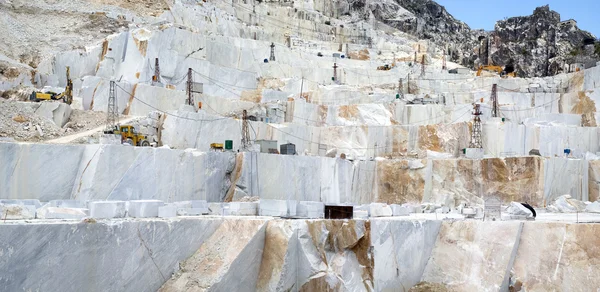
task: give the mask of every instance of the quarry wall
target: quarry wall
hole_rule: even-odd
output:
[[[430,283],[443,283],[447,288],[463,290],[506,290],[510,287],[522,287],[532,292],[553,289],[577,291],[600,286],[593,273],[599,266],[593,257],[597,250],[590,235],[599,232],[596,224],[584,224],[533,222],[503,222],[412,220],[381,218],[369,220],[279,220],[266,218],[250,219],[213,217],[193,218],[106,221],[74,223],[62,222],[52,223],[0,224],[0,250],[4,255],[0,260],[0,284],[9,290],[34,289],[49,291],[103,291],[107,290],[176,291],[183,289],[239,289],[243,291],[306,290],[381,291],[407,289],[422,281]],[[67,271],[64,267],[76,269],[76,273]],[[30,265],[33,261],[44,264]],[[46,234],[40,237],[31,234]]]
[[[462,202],[482,203],[484,198],[495,196],[505,202],[522,201],[538,207],[544,207],[561,195],[568,194],[579,200],[587,201],[598,197],[598,160],[559,158],[525,157],[488,158],[478,160],[449,158],[443,159],[405,159],[353,161],[343,159],[311,156],[278,155],[261,153],[203,152],[156,148],[145,148],[116,145],[64,145],[13,143],[1,142],[0,150],[0,180],[5,187],[2,191],[2,199],[37,199],[44,201],[63,199],[90,200],[125,200],[154,199],[170,202],[188,200],[206,200],[210,202],[235,201],[247,196],[257,196],[264,199],[290,200],[361,204],[380,202],[391,204],[410,204],[433,203],[454,206]]]

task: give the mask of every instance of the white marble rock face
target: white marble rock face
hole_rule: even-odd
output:
[[[195,252],[202,244],[221,225],[221,220],[176,219],[172,221],[109,221],[94,223],[68,223],[13,225],[1,224],[0,229],[0,237],[11,241],[0,240],[0,253],[2,253],[0,269],[0,287],[5,291],[157,291],[176,269],[179,262],[184,260]],[[65,272],[69,267],[75,267],[73,271]],[[37,265],[30,263],[47,263]]]
[[[509,285],[510,273],[517,251],[523,223],[519,222],[498,222],[464,221],[452,222],[448,221],[442,223],[437,240],[423,274],[422,280],[426,282],[446,284],[450,288],[462,291],[506,291]]]

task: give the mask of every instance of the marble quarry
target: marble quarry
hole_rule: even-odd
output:
[[[288,2],[206,1],[176,0],[149,16],[130,9],[147,5],[136,0],[115,4],[74,1],[63,8],[127,22],[124,26],[82,45],[65,45],[10,79],[0,74],[0,90],[62,90],[65,86],[67,65],[73,79],[74,103],[3,101],[29,107],[63,130],[73,115],[108,112],[111,81],[115,84],[115,105],[119,121],[133,125],[152,142],[152,148],[122,144],[120,136],[103,133],[104,127],[69,135],[65,139],[20,141],[17,137],[4,137],[0,116],[0,291],[431,291],[499,291],[594,291],[600,289],[597,239],[600,219],[600,66],[548,77],[504,78],[491,73],[483,76],[448,60],[444,47],[356,13],[355,3],[317,0]],[[481,108],[481,147],[471,150],[474,104]],[[498,116],[493,116],[492,86],[497,85]],[[202,84],[202,92],[188,93],[188,80]],[[368,4],[398,7],[403,4],[381,1]],[[296,152],[284,153],[281,147],[292,142]],[[16,66],[21,63],[0,54],[0,59]],[[214,146],[232,141],[231,150]],[[48,8],[38,0],[30,4]]]

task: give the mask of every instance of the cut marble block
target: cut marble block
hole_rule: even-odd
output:
[[[353,219],[367,219],[369,218],[369,214],[368,211],[364,210],[354,210],[353,213]]]
[[[392,210],[390,206],[384,203],[371,203],[369,207],[369,216],[372,217],[390,217],[393,215]]]
[[[206,208],[178,208],[176,213],[178,217],[179,216],[198,216],[206,214],[208,214],[208,209]]]
[[[50,207],[73,208],[87,208],[86,203],[78,200],[52,200],[46,204]]]
[[[435,209],[435,213],[437,213],[446,214],[450,212],[450,208],[446,206],[442,206],[441,208]]]
[[[355,206],[353,208],[353,211],[366,211],[368,216],[370,209],[370,204],[365,204],[361,205]]]
[[[176,217],[177,215],[177,206],[169,204],[168,205],[160,206],[158,209],[158,217],[163,218],[167,218]]]
[[[127,207],[128,205],[128,216],[136,218],[143,218],[158,217],[158,208],[164,206],[164,202],[157,200],[134,200],[128,202]]]
[[[0,220],[13,220],[30,219],[34,219],[36,215],[36,210],[35,206],[31,205],[0,204]]]
[[[89,210],[84,208],[72,208],[56,207],[52,207],[45,205],[44,207],[37,209],[36,218],[43,219],[71,219],[78,220],[83,218],[89,215]]]
[[[258,203],[252,202],[231,202],[229,203],[224,203],[223,211],[224,215],[235,216],[256,216],[258,209]]]
[[[181,270],[167,281],[159,291],[164,292],[187,291],[255,291],[265,243],[266,221],[262,220],[225,220],[210,238],[206,239],[196,253],[180,264]]]
[[[392,210],[392,215],[395,216],[409,216],[409,215],[411,212],[411,210],[407,207],[395,204],[390,205],[390,207]]]
[[[296,217],[297,216],[302,218],[306,218],[317,219],[324,218],[324,212],[325,204],[321,202],[305,201],[301,201],[297,206],[296,212],[297,211]]]
[[[15,205],[32,205],[36,207],[34,208],[40,208],[42,204],[41,203],[39,200],[35,199],[23,199],[19,200],[11,199],[1,199],[0,202],[0,204]]]
[[[221,216],[224,215],[223,212],[223,203],[208,203],[208,207],[209,215],[217,215]]]
[[[442,222],[438,237],[424,272],[422,281],[443,284],[454,291],[508,291],[508,284],[510,277],[510,273],[516,254],[523,224],[519,222],[499,222],[466,220],[453,222],[447,221]]]
[[[192,200],[190,201],[183,201],[174,203],[177,207],[177,216],[196,216],[205,214],[209,214],[208,203],[204,200]]]
[[[92,202],[89,202],[90,212],[90,217],[95,218],[103,219],[118,218],[122,218],[126,216],[126,210],[127,210],[125,201],[96,201]]]
[[[259,215],[264,216],[285,217],[296,216],[297,210],[297,202],[292,200],[272,200],[264,199],[259,201]]]

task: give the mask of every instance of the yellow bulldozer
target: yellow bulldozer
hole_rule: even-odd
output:
[[[513,72],[507,73],[501,66],[491,65],[486,65],[484,66],[480,66],[477,71],[477,76],[481,76],[482,71],[488,71],[495,72],[503,78],[512,77],[516,77],[516,72]]]
[[[66,103],[70,105],[73,99],[73,85],[72,81],[70,77],[70,67],[66,67],[66,86],[65,91],[59,94],[52,92],[40,92],[34,91],[30,96],[30,100],[36,102],[47,100],[61,100]]]
[[[105,134],[113,134],[121,136],[121,143],[127,143],[133,146],[139,146],[146,147],[151,146],[147,136],[142,134],[138,133],[135,127],[131,125],[117,125],[115,129],[104,131]]]

